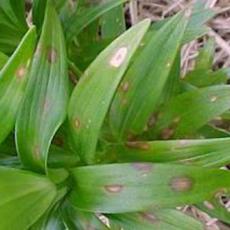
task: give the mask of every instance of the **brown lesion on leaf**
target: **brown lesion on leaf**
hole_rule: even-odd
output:
[[[80,120],[77,118],[75,118],[74,121],[74,127],[77,129],[79,129],[81,125]]]
[[[43,105],[43,112],[47,112],[48,111],[50,107],[50,103],[48,99],[45,99]]]
[[[40,159],[41,155],[40,157],[40,154],[41,153],[39,145],[35,145],[33,150],[34,156],[36,159]]]
[[[47,55],[47,59],[50,64],[55,63],[57,61],[58,57],[58,51],[53,47],[48,47]]]
[[[191,190],[193,186],[193,182],[192,179],[186,176],[183,176],[179,177],[173,177],[170,181],[169,185],[173,191],[180,192],[185,192]]]
[[[134,169],[138,171],[146,172],[146,173],[151,171],[153,168],[153,164],[147,163],[133,163],[131,164]]]
[[[130,85],[131,84],[127,81],[122,82],[120,85],[120,89],[123,90],[121,91],[125,93],[128,92]]]
[[[77,77],[73,72],[72,70],[68,70],[68,72],[69,80],[74,84],[72,85],[77,85],[78,82]]]
[[[52,141],[53,144],[57,146],[62,147],[64,146],[65,142],[63,138],[59,136],[60,137],[56,136],[58,137],[54,137],[54,139]]]
[[[26,75],[27,71],[26,67],[23,65],[19,67],[16,71],[16,75],[17,79],[20,79],[18,80],[22,79],[24,79],[22,78]]]
[[[174,134],[178,124],[181,120],[182,119],[178,116],[174,118],[171,125],[168,127],[164,129],[163,130],[160,135],[162,139],[167,140],[171,138]]]
[[[163,129],[163,131],[161,133],[161,138],[165,140],[166,140],[170,139],[173,135],[174,134],[174,130],[171,128],[167,128]]]
[[[120,193],[123,189],[123,185],[117,184],[112,184],[110,185],[105,185],[104,187],[107,192],[112,193]]]
[[[145,220],[152,224],[156,224],[160,221],[159,220],[153,213],[143,212],[141,214],[140,212],[140,217]]]
[[[138,142],[132,141],[134,142],[126,142],[126,147],[136,149],[145,150],[149,150],[151,146],[150,145],[148,142]]]
[[[152,128],[156,123],[158,118],[158,114],[157,113],[153,113],[149,118],[147,124],[148,128]]]
[[[128,52],[128,48],[126,47],[123,47],[119,48],[110,60],[109,62],[111,66],[117,68],[121,66],[125,60],[126,57]]]

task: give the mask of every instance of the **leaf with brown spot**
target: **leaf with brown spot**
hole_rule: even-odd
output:
[[[192,139],[188,140],[184,139],[180,140],[160,140],[145,142],[142,141],[138,142],[132,142],[117,144],[113,144],[107,145],[106,150],[105,158],[108,157],[109,158],[111,153],[113,153],[116,159],[120,162],[171,162],[183,164],[187,164],[208,167],[221,167],[227,165],[230,161],[229,149],[230,145],[230,138],[211,138],[209,139]]]
[[[105,190],[110,193],[120,193],[122,191],[123,187],[122,185],[117,184],[113,184],[111,185],[105,185]]]
[[[173,63],[176,58],[179,51],[188,20],[182,13],[180,13],[173,17],[157,32],[150,34],[144,38],[146,44],[144,47],[140,47],[131,64],[125,74],[121,84],[121,88],[125,89],[126,106],[123,107],[124,93],[118,90],[113,101],[110,112],[110,122],[112,131],[115,137],[119,140],[127,140],[127,136],[130,131],[137,135],[143,132],[149,118],[156,108],[158,104],[163,91],[170,75],[171,69],[171,65],[167,66],[169,61]],[[127,87],[127,82],[131,84],[130,88]]]
[[[203,226],[200,222],[189,216],[179,211],[171,209],[166,209],[156,210],[158,209],[151,211],[151,210],[140,213],[113,214],[108,215],[111,224],[115,224],[126,230],[142,229],[147,230],[186,230],[203,230]]]
[[[171,179],[170,182],[169,187],[170,185],[171,189],[177,192],[186,192],[192,189],[193,185],[193,182],[191,178],[184,176],[182,177],[176,177]]]
[[[13,54],[8,60],[0,72],[0,133],[0,144],[12,130],[15,124],[16,118],[19,108],[22,104],[24,93],[28,78],[27,73],[30,67],[30,61],[32,57],[36,41],[36,34],[35,29],[33,26],[26,34]]]
[[[166,208],[175,207],[187,204],[194,204],[202,202],[211,198],[215,192],[224,187],[229,193],[230,189],[230,172],[218,169],[212,169],[190,166],[184,166],[176,164],[148,164],[148,169],[147,176],[143,177],[143,171],[139,170],[130,163],[124,164],[113,164],[93,166],[85,166],[72,169],[72,173],[74,181],[74,186],[68,199],[73,205],[82,210],[99,213],[118,213],[144,211],[153,208]],[[140,163],[138,168],[147,169],[145,165],[140,168]],[[104,186],[111,186],[109,190]],[[148,170],[151,166],[154,170]]]
[[[68,113],[69,117],[69,121],[76,151],[84,162],[88,164],[94,163],[95,159],[95,152],[97,143],[102,125],[116,90],[129,64],[131,59],[139,45],[151,22],[147,19],[139,23],[126,32],[115,40],[103,51],[99,55],[88,68],[73,91],[70,101]]]
[[[66,111],[69,94],[69,87],[67,69],[67,62],[65,42],[60,21],[51,1],[47,1],[47,5],[45,18],[40,39],[38,43],[37,49],[33,59],[31,70],[29,73],[29,79],[28,86],[26,89],[24,103],[19,114],[16,125],[16,135],[17,147],[20,158],[24,166],[35,171],[45,172],[47,165],[48,152],[53,136],[66,117]]]
[[[172,127],[174,131],[171,136],[175,138],[183,137],[190,134],[193,134],[199,129],[213,119],[218,116],[229,110],[230,106],[230,87],[227,85],[219,85],[217,86],[212,86],[193,90],[188,92],[185,92],[173,98],[160,109],[161,115],[158,119],[157,124],[148,132],[148,136],[155,137],[159,136],[162,130]],[[176,117],[180,117],[180,120],[176,123],[174,122]]]

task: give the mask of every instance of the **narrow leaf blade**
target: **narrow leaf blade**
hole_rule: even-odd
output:
[[[68,22],[66,24],[66,33],[67,41],[71,41],[73,37],[78,35],[81,31],[97,18],[105,13],[110,10],[126,2],[128,0],[107,0],[95,6],[95,5],[89,8],[86,8],[80,11],[77,10],[70,18]]]
[[[84,161],[88,163],[93,163],[96,146],[102,124],[108,110],[116,89],[124,73],[127,68],[131,58],[136,50],[150,24],[150,20],[144,20],[132,28],[117,39],[99,55],[97,59],[90,65],[74,90],[69,105],[69,120],[72,134],[76,150]]]
[[[64,39],[59,19],[54,8],[48,0],[45,19],[40,40],[37,47],[36,53],[34,57],[29,77],[28,87],[26,88],[24,104],[21,109],[16,125],[16,133],[17,149],[23,164],[32,170],[44,172],[46,169],[47,164],[48,150],[52,139],[56,131],[65,119],[68,99],[68,90],[67,63]]]
[[[0,175],[1,179],[0,184],[1,189],[0,204],[0,211],[1,229],[28,229],[33,223],[37,221],[48,208],[51,203],[55,197],[56,193],[56,189],[54,185],[46,178],[39,175],[20,170],[12,169],[4,167],[0,167]]]
[[[0,72],[0,108],[1,106],[0,115],[0,144],[12,130],[15,124],[16,119],[19,108],[22,104],[23,99],[24,97],[24,93],[28,78],[28,74],[27,73],[29,69],[30,65],[30,61],[33,54],[36,41],[36,34],[35,29],[33,26],[26,34],[13,54],[9,59]]]

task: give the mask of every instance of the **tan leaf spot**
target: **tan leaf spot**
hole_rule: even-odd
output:
[[[122,82],[121,84],[121,88],[123,92],[127,92],[129,88],[129,82]]]
[[[34,155],[36,159],[40,159],[40,149],[38,145],[37,144],[34,148],[34,152],[33,150],[34,154]]]
[[[25,76],[26,72],[26,68],[23,66],[21,66],[21,67],[17,69],[16,73],[16,77],[19,79],[21,79]]]
[[[166,140],[173,136],[174,132],[174,130],[170,128],[167,128],[163,130],[161,134],[162,139]]]
[[[117,184],[113,184],[115,185],[107,185],[105,186],[105,190],[110,193],[118,193],[122,191],[123,187],[124,186]]]
[[[126,142],[126,146],[129,148],[131,148],[143,150],[149,150],[150,148],[150,147],[149,143],[145,142]]]
[[[215,102],[217,100],[217,96],[212,96],[210,99],[211,102]]]
[[[159,220],[154,214],[145,212],[144,213],[140,213],[140,215],[143,219],[148,221],[149,222],[153,224],[156,224]]]
[[[135,169],[139,171],[150,172],[152,170],[153,166],[152,164],[148,163],[133,163],[132,165],[134,169]]]
[[[46,112],[47,112],[50,106],[49,102],[46,98],[43,104],[43,111]]]
[[[193,184],[191,179],[187,177],[183,176],[185,177],[180,177],[172,178],[172,180],[170,182],[170,186],[174,191],[179,192],[184,192],[189,191],[192,187]]]
[[[49,63],[51,63],[51,64],[56,62],[57,58],[57,50],[55,48],[51,47],[48,49],[48,51],[47,58]]]
[[[156,114],[152,114],[149,119],[148,122],[148,127],[150,127],[150,128],[154,126],[156,123],[157,119],[157,115]]]
[[[128,51],[127,47],[121,47],[114,55],[111,59],[110,61],[110,65],[116,68],[120,67],[122,63],[123,63],[127,55]]]
[[[79,119],[76,118],[74,122],[74,125],[76,129],[79,129],[81,124]]]
[[[177,118],[174,118],[173,122],[174,124],[178,124],[181,119],[180,117],[175,117]]]

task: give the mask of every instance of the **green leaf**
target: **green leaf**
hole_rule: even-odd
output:
[[[197,138],[219,138],[228,137],[230,136],[230,132],[229,132],[226,130],[222,128],[215,127],[214,125],[210,124],[203,126],[202,128],[197,131],[197,133],[199,137]]]
[[[171,137],[182,137],[193,133],[206,124],[211,120],[220,115],[226,111],[230,108],[230,87],[226,85],[221,86],[213,86],[194,90],[181,94],[174,98],[161,109],[158,116],[158,120],[151,132],[156,134],[160,134],[160,137],[164,139],[168,139]]]
[[[30,230],[66,230],[62,216],[61,209],[60,205],[61,206],[63,199],[67,193],[67,188],[65,187],[61,187],[61,189],[59,184],[58,186],[58,190],[54,200],[52,202],[49,206],[49,207],[46,211],[39,219],[36,223],[31,226]]]
[[[8,58],[4,53],[0,52],[0,71],[2,68],[6,63],[8,59]]]
[[[79,164],[80,160],[76,155],[74,152],[66,150],[60,147],[53,145],[51,145],[49,150],[48,165],[49,167],[54,168],[59,168],[63,167],[66,168],[75,167]]]
[[[23,0],[3,0],[1,1],[0,2],[0,35],[1,33],[0,40],[0,50],[5,53],[10,54],[12,53],[28,29],[25,18],[25,11],[24,7],[25,1]]]
[[[39,41],[30,72],[28,86],[25,93],[25,99],[16,123],[16,134],[17,148],[21,159],[24,166],[33,170],[42,172],[46,171],[48,153],[49,147],[52,139],[55,133],[66,117],[66,110],[68,99],[68,87],[67,62],[64,38],[60,22],[53,6],[48,1],[45,19],[40,40]]]
[[[128,135],[138,134],[143,131],[151,114],[158,104],[161,95],[169,76],[170,71],[179,50],[186,26],[188,18],[180,13],[167,22],[159,31],[155,32],[146,44],[142,48],[139,54],[134,61],[133,61],[125,75],[113,101],[110,113],[110,119],[111,127],[115,137],[118,139],[127,138]]]
[[[126,28],[125,21],[124,13],[124,9],[123,5],[121,5],[109,11],[102,16],[100,20],[101,22],[101,32],[102,38],[115,38],[124,32]]]
[[[213,72],[212,70],[200,69],[196,69],[189,73],[188,73],[184,79],[187,82],[197,87],[205,87],[213,85],[217,85],[226,84],[228,79],[228,77],[225,69],[221,69],[217,71]]]
[[[42,27],[43,22],[44,20],[46,5],[47,4],[47,0],[33,0],[32,9],[32,14],[33,22],[36,26],[39,31]]]
[[[150,24],[150,20],[144,20],[133,27],[113,42],[110,46],[105,49],[89,67],[85,72],[72,94],[69,106],[69,119],[76,151],[85,163],[94,163],[94,156],[97,142],[104,119],[108,110],[116,89],[124,73],[127,68],[131,58],[136,50]]]
[[[175,162],[185,164],[189,164],[202,166],[209,167],[220,167],[225,165],[230,162],[229,150],[230,144],[230,138],[212,138],[214,139],[190,140],[171,140],[167,141],[135,142],[128,142],[125,144],[115,144],[110,146],[107,150],[107,158],[109,158],[111,154],[114,158],[114,153],[117,160],[121,162],[135,161],[148,162]]]
[[[62,217],[60,211],[56,210],[54,210],[48,215],[43,218],[45,219],[39,220],[41,221],[37,223],[33,226],[32,226],[30,230],[66,230],[66,228],[62,220]]]
[[[212,18],[214,17],[216,13],[211,9],[207,9],[203,1],[197,0],[194,5],[192,15],[187,27],[184,38],[183,39],[183,43],[187,43],[192,41],[206,34],[209,30],[207,26],[204,24],[207,22]]]
[[[42,214],[47,210],[49,206],[52,202],[55,197],[56,193],[56,189],[54,185],[47,178],[28,172],[4,167],[0,167],[0,186],[1,190],[0,203],[0,213],[1,229],[7,230],[14,229],[22,230],[27,229],[35,222],[39,219]]]
[[[88,211],[106,213],[117,213],[141,211],[153,208],[161,208],[176,207],[181,205],[199,203],[205,200],[210,200],[220,190],[224,189],[229,192],[230,186],[230,173],[224,170],[203,168],[197,167],[166,164],[136,163],[118,164],[80,167],[72,169],[72,172],[75,184],[71,193],[69,199],[77,208]]]
[[[86,27],[92,22],[99,17],[108,11],[124,3],[129,0],[109,0],[105,1],[100,3],[101,4],[91,6],[90,8],[83,8],[82,10],[78,10],[78,8],[76,11],[70,18],[66,23],[66,29],[65,33],[66,35],[67,41],[71,41],[72,40],[74,36],[76,36]]]
[[[170,72],[169,75],[171,77],[169,77],[162,94],[162,104],[167,102],[173,97],[179,94],[181,90],[180,81],[181,68],[180,70],[181,62],[181,55],[179,51],[175,59]]]
[[[67,202],[65,202],[62,208],[62,213],[64,221],[69,230],[76,230],[74,229],[81,230],[91,229],[98,230],[104,230],[108,229],[99,219],[94,213],[83,212],[75,208],[71,203]]]
[[[32,57],[36,41],[36,34],[35,29],[33,26],[26,34],[12,56],[9,59],[0,72],[0,108],[1,106],[0,115],[0,143],[6,138],[13,128],[15,124],[17,114],[20,106],[21,106],[27,81],[28,79],[27,72],[30,65],[30,61]]]
[[[191,17],[187,26],[183,37],[182,44],[185,44],[190,42],[196,39],[205,35],[209,30],[207,26],[204,24],[208,22],[208,20],[209,20],[215,16],[215,12],[211,9],[205,9],[204,6],[196,6],[198,2],[199,5],[199,0],[198,0],[194,8],[193,8]],[[170,18],[166,18],[155,23],[151,26],[151,30],[156,31],[160,29],[163,26],[170,20]]]
[[[149,230],[153,230],[151,229],[158,230],[192,230],[196,229],[197,230],[202,230],[203,228],[202,224],[191,217],[180,212],[175,210],[165,209],[162,210],[146,211],[145,212],[128,214],[112,214],[108,215],[110,222],[114,223],[113,222],[121,227],[126,230],[140,229]]]
[[[213,59],[213,58],[215,54],[215,43],[214,39],[209,39],[208,41],[201,50],[200,49],[199,55],[196,61],[196,64],[195,69],[208,69],[206,70],[212,69]]]

